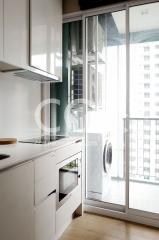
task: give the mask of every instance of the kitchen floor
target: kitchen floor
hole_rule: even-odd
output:
[[[159,230],[152,228],[140,225],[127,222],[119,220],[109,218],[95,215],[91,214],[84,214],[83,217],[79,217],[73,220],[72,224],[71,224],[60,239],[61,240],[159,240]]]

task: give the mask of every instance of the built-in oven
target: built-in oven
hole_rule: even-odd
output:
[[[79,153],[57,164],[57,190],[57,209],[61,207],[71,196],[74,190],[81,185],[81,153]]]

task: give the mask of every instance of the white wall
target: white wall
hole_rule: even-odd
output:
[[[41,133],[40,129],[36,125],[34,117],[34,113],[37,106],[41,100],[41,87],[40,82],[27,80],[20,78],[7,75],[3,73],[0,73],[0,137],[14,137],[21,138],[36,135]]]

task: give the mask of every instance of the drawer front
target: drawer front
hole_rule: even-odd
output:
[[[56,205],[56,201],[55,194],[53,194],[41,203],[39,206],[35,207],[35,240],[55,240],[55,223]]]
[[[49,195],[52,191],[56,189],[56,162],[53,153],[47,155],[42,157],[35,160],[35,204],[38,204]]]
[[[71,194],[69,199],[56,211],[56,236],[59,238],[63,232],[70,222],[70,220],[72,217],[72,215],[74,212],[78,207],[81,203],[82,202],[81,197],[81,185],[78,186],[75,191]]]
[[[56,151],[55,152],[56,164],[61,162],[62,161],[82,151],[82,142],[78,142],[62,148]]]

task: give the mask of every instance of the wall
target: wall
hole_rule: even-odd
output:
[[[63,0],[63,14],[65,14],[73,12],[79,11],[80,9],[78,2],[78,0]]]
[[[34,118],[34,113],[37,106],[41,100],[41,87],[40,82],[31,81],[20,78],[11,77],[3,73],[0,73],[0,137],[16,137],[20,138],[35,135],[40,134],[40,129],[36,125]]]

